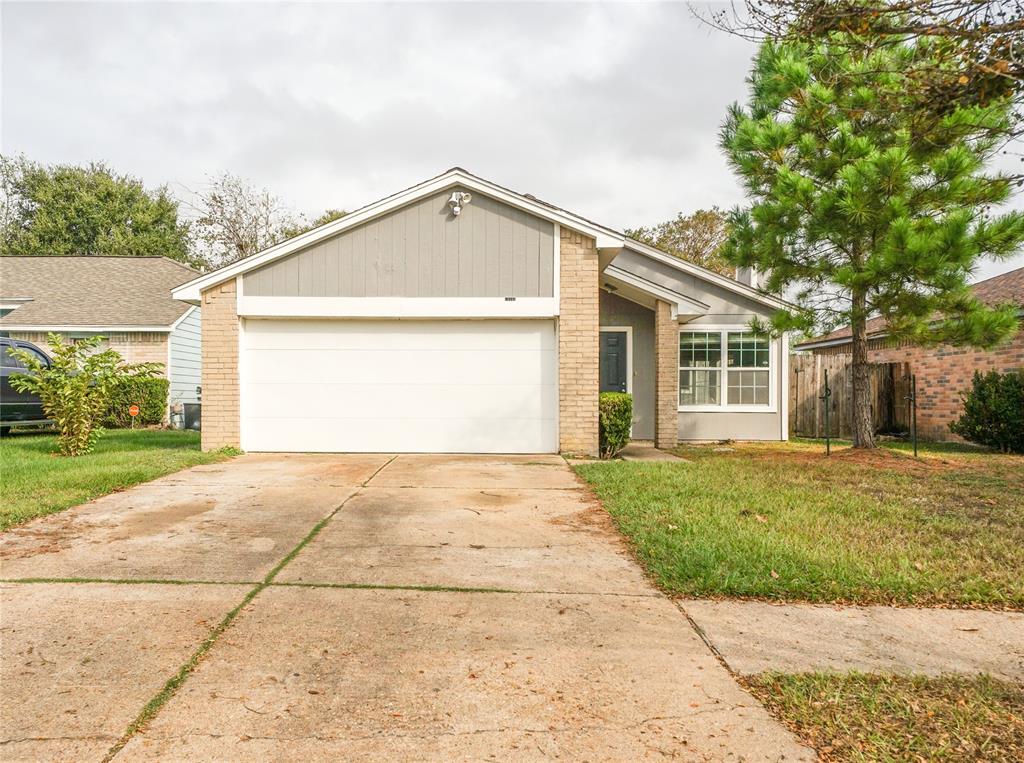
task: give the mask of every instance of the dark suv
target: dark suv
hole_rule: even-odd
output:
[[[43,412],[40,398],[33,394],[16,391],[10,384],[10,377],[16,374],[26,373],[26,368],[10,351],[15,348],[25,350],[35,354],[49,367],[50,358],[34,344],[5,337],[0,337],[0,434],[6,434],[12,425],[31,425],[49,423]]]

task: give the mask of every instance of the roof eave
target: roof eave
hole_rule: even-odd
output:
[[[787,301],[741,283],[733,279],[660,250],[654,247],[634,239],[627,238],[624,244],[624,248],[652,258],[678,270],[694,275],[735,293],[742,295],[754,301],[779,309],[792,309],[797,306]]]

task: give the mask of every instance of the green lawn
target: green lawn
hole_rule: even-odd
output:
[[[826,459],[821,443],[806,442],[736,445],[724,453],[711,446],[679,448],[690,463],[603,462],[577,465],[577,472],[590,483],[654,579],[668,593],[689,596],[724,596],[832,602],[981,605],[1024,609],[1024,457],[995,454],[962,447],[922,445],[922,458],[914,460],[901,445],[868,453],[840,446]]]
[[[191,431],[171,430],[109,430],[102,435],[92,453],[73,458],[54,455],[56,437],[51,434],[38,434],[34,432],[16,432],[0,439],[0,530],[28,521],[184,468],[226,459],[229,454],[221,452],[205,453],[201,451],[199,434]]]
[[[822,761],[998,761],[1007,763],[1024,760],[1024,688],[985,677],[902,677],[850,674],[767,674],[743,680],[749,689],[779,718],[811,746],[817,749]]]

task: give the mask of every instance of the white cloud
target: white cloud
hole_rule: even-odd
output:
[[[456,165],[619,228],[645,224],[708,205],[732,206],[743,197],[717,146],[717,131],[728,103],[744,97],[751,45],[700,25],[684,4],[319,4],[5,3],[1,6],[3,67],[0,148],[46,162],[102,161],[153,184],[200,186],[206,175],[230,170],[268,188],[303,212],[314,214],[327,207],[354,208]]]

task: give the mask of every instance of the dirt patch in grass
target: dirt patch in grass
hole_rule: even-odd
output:
[[[985,677],[904,677],[863,674],[786,674],[770,673],[742,680],[745,685],[777,717],[819,752],[822,761],[982,761],[1007,762],[1024,760],[1024,687]]]

